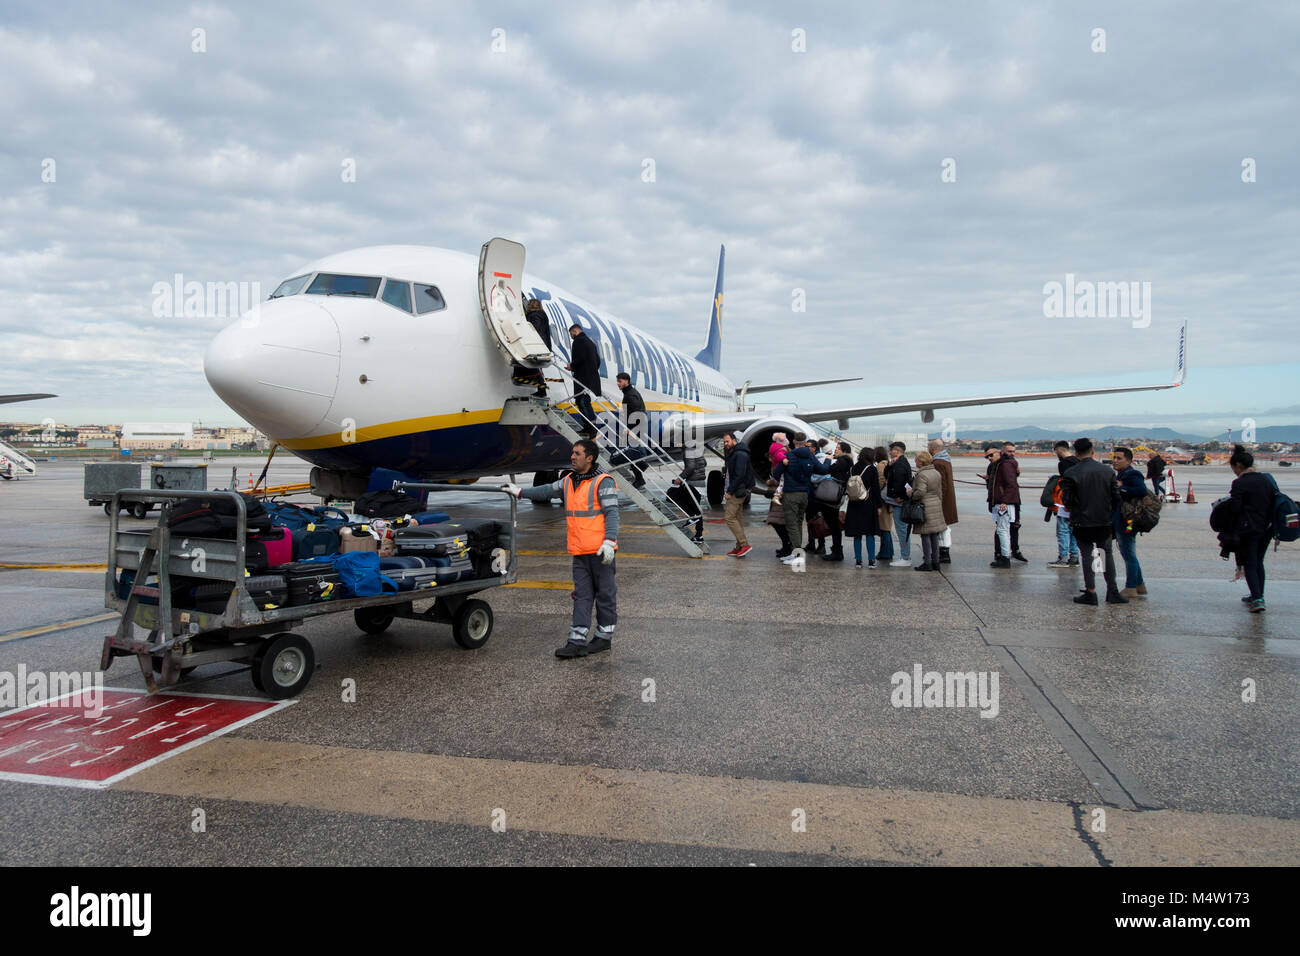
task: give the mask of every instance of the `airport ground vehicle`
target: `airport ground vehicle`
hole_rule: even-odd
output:
[[[311,643],[290,629],[310,617],[351,611],[360,630],[378,635],[399,617],[451,625],[454,641],[467,650],[483,646],[493,631],[491,606],[471,595],[517,580],[517,502],[513,495],[496,488],[482,488],[507,495],[510,502],[510,521],[502,547],[508,559],[503,573],[374,597],[345,598],[293,606],[259,607],[245,587],[247,514],[242,496],[233,492],[120,491],[112,495],[104,606],[120,614],[117,632],[104,638],[100,669],[107,670],[115,657],[136,656],[150,693],[174,684],[197,666],[224,661],[248,662],[255,687],[273,699],[292,698],[306,687],[316,666]],[[119,530],[117,509],[134,503],[163,504],[184,498],[233,498],[236,512],[236,533],[232,540],[188,536],[175,540],[167,525],[165,508],[152,530]],[[198,579],[230,587],[229,598],[220,613],[175,605],[173,578]],[[437,484],[405,484],[404,489],[465,492],[464,486]],[[414,604],[432,599],[434,603],[417,613]],[[138,637],[137,626],[147,633]]]
[[[112,515],[114,493],[120,490],[132,489],[141,487],[140,463],[118,462],[95,462],[84,465],[83,482],[83,496],[90,506],[103,506],[106,514]],[[154,464],[150,466],[149,487],[161,490],[205,491],[207,486],[206,463],[177,465],[162,465]],[[136,518],[145,518],[156,503],[133,500],[121,505]]]

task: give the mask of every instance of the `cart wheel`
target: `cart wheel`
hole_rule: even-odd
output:
[[[149,504],[138,502],[131,506],[131,514],[138,519],[142,519],[146,517],[150,509]]]
[[[354,619],[358,627],[368,634],[380,634],[388,628],[394,619],[395,615],[391,610],[383,607],[375,608],[359,608],[354,611]]]
[[[252,666],[253,684],[261,691],[274,700],[281,700],[295,696],[302,691],[310,680],[315,667],[314,653],[309,642],[298,634],[283,633],[264,643],[254,658]]]
[[[111,502],[105,502],[103,505],[103,510],[106,515],[111,517],[113,513]]]
[[[453,622],[453,637],[458,645],[466,649],[475,649],[484,645],[490,636],[493,628],[493,614],[490,606],[482,600],[470,599],[465,602],[456,613]]]

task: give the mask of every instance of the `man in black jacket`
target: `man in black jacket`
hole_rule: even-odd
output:
[[[823,560],[837,562],[844,560],[842,527],[839,518],[839,512],[853,464],[850,446],[840,441],[836,446],[836,456],[831,463],[827,479],[815,489],[815,495],[826,481],[833,481],[838,491],[838,496],[834,504],[817,498],[818,510],[826,521],[831,531],[832,547],[830,552],[823,556]]]
[[[1106,601],[1109,605],[1130,603],[1117,589],[1114,558],[1111,547],[1113,532],[1113,515],[1119,504],[1119,496],[1113,471],[1096,460],[1092,442],[1085,437],[1074,441],[1074,450],[1080,461],[1061,477],[1063,500],[1069,509],[1072,529],[1083,553],[1084,592],[1074,598],[1075,603],[1096,606],[1098,602],[1095,586],[1096,556],[1094,546],[1104,553],[1104,573],[1107,590]]]
[[[898,557],[891,562],[891,567],[910,566],[910,526],[902,520],[902,506],[904,501],[908,500],[910,493],[911,467],[905,455],[906,447],[903,442],[895,441],[888,446],[890,461],[883,471],[886,481],[885,502],[892,510],[895,529],[899,544],[897,553]]]
[[[1152,481],[1155,495],[1163,497],[1166,463],[1159,453],[1154,453],[1147,463],[1147,479]]]
[[[623,395],[624,415],[625,426],[629,434],[625,452],[631,461],[648,453],[645,439],[649,434],[649,422],[644,401],[638,390],[631,383],[630,374],[621,371],[616,377],[616,383]],[[633,487],[639,488],[644,487],[645,482],[643,470],[634,464],[631,469]]]
[[[569,329],[572,341],[571,361],[567,368],[573,373],[576,401],[579,413],[583,417],[582,430],[585,437],[594,438],[596,434],[596,418],[591,399],[593,395],[597,397],[602,395],[599,372],[601,362],[598,349],[594,341],[586,335],[581,326],[575,322]]]
[[[739,442],[734,432],[727,432],[722,439],[725,454],[724,477],[724,511],[726,524],[736,541],[736,545],[727,555],[740,558],[746,556],[752,549],[748,542],[741,519],[744,503],[756,481],[751,465],[749,448]]]

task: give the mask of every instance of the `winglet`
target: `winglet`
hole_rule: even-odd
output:
[[[721,360],[721,330],[725,249],[725,245],[720,247],[720,252],[714,297],[707,340],[704,348],[695,356],[696,360],[713,369],[720,370]]]
[[[1187,330],[1187,323],[1185,320],[1180,330],[1177,363],[1173,385],[1180,386],[1185,383],[1187,368],[1186,348]]]

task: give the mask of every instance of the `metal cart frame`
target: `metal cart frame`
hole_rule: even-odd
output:
[[[99,669],[107,671],[115,657],[136,656],[149,693],[175,684],[196,666],[225,661],[249,662],[254,686],[275,700],[295,696],[309,681],[316,661],[309,641],[290,631],[291,625],[311,617],[353,610],[358,627],[369,634],[380,634],[396,618],[451,624],[455,641],[467,650],[481,647],[491,635],[493,618],[489,604],[470,595],[517,581],[517,498],[503,488],[488,486],[473,490],[506,495],[510,500],[510,519],[505,549],[509,559],[505,573],[372,597],[346,598],[293,606],[260,609],[245,586],[247,514],[243,496],[233,491],[119,491],[113,495],[105,586],[105,606],[121,615],[116,632],[104,638]],[[234,540],[181,535],[175,539],[167,525],[170,509],[164,507],[153,530],[121,531],[118,512],[123,501],[162,505],[180,500],[225,498],[234,501],[236,524]],[[233,585],[226,607],[217,613],[173,606],[172,575]],[[398,488],[436,492],[466,492],[464,484],[402,483]],[[128,593],[121,597],[120,571],[135,572]],[[416,613],[414,602],[432,599],[433,604]],[[158,583],[150,585],[147,578],[156,574]],[[156,603],[142,604],[140,598],[152,598]],[[136,626],[148,633],[138,637]]]

